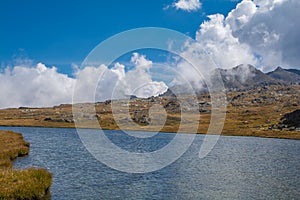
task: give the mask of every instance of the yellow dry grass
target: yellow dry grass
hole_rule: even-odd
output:
[[[52,175],[44,169],[37,169],[15,170],[12,167],[12,161],[18,157],[28,155],[29,151],[29,143],[24,141],[21,134],[8,131],[0,131],[0,199],[50,199],[50,191],[49,191],[52,181]]]

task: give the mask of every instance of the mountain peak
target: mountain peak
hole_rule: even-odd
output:
[[[281,84],[280,80],[273,79],[273,78],[263,73],[263,72],[256,68],[252,65],[246,64],[242,64],[230,69],[219,69],[218,71],[220,74],[222,78],[225,87],[228,88],[235,89],[239,89],[253,87],[262,85]]]
[[[283,67],[278,66],[274,71],[284,71],[286,69],[281,68]]]
[[[238,69],[245,69],[243,68],[252,69],[257,69],[255,67],[249,64],[243,64],[239,65],[235,67],[232,68],[233,70]]]

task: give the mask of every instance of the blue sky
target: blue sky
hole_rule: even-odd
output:
[[[79,65],[91,50],[102,41],[120,32],[131,29],[141,27],[162,27],[172,29],[189,35],[194,38],[199,26],[206,18],[210,14],[221,13],[225,15],[237,5],[238,1],[222,0],[202,0],[202,8],[193,12],[187,12],[182,10],[178,10],[171,6],[166,9],[167,5],[172,5],[173,0],[150,1],[132,0],[115,0],[105,1],[101,0],[89,1],[74,1],[66,0],[62,1],[38,0],[31,0],[25,1],[17,0],[1,1],[0,12],[0,59],[2,68],[8,65],[14,65],[17,61],[31,59],[35,63],[42,62],[48,66],[55,65],[60,72],[69,73],[72,71],[72,64],[74,63]]]
[[[203,76],[199,76],[191,65],[165,52],[144,49],[124,55],[110,66],[100,65],[77,68],[97,45],[118,33],[135,28],[148,27],[161,27],[178,31],[195,39],[193,43],[185,43],[179,52],[179,57],[185,54],[185,58],[202,59],[201,51],[209,52],[209,59],[213,60],[215,64],[202,64],[201,73],[209,74],[215,67],[227,69],[243,64],[250,64],[265,72],[271,71],[278,67],[300,69],[300,27],[298,21],[300,17],[300,0],[155,0],[131,0],[65,1],[33,0],[21,1],[11,0],[0,3],[0,108],[26,106],[47,106],[58,105],[62,103],[72,103],[73,89],[80,82],[79,100],[83,102],[95,100],[101,101],[111,98],[112,92],[119,83],[124,84],[119,89],[119,95],[135,95],[141,97],[155,96],[164,93],[169,86],[190,83],[195,89],[201,89]],[[240,76],[244,77],[252,77],[251,72],[246,70]],[[95,84],[102,86],[95,91]],[[123,46],[118,43],[116,48]]]

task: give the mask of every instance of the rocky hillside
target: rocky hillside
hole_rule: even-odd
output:
[[[281,85],[285,83],[285,82],[281,80],[264,73],[253,66],[251,65],[240,65],[231,69],[218,69],[222,78],[225,87],[229,89],[242,89],[260,86],[275,85]]]
[[[208,129],[212,115],[212,109],[211,94],[202,90],[191,91],[198,93],[196,99],[191,94],[188,87],[180,86],[175,86],[168,90],[165,94],[158,97],[150,97],[145,99],[132,96],[127,97],[129,100],[122,99],[118,100],[108,100],[104,102],[90,103],[84,103],[72,105],[65,105],[55,106],[51,108],[27,108],[23,107],[12,109],[6,109],[0,110],[0,125],[5,126],[31,126],[54,127],[69,127],[88,128],[99,128],[99,124],[104,129],[140,130],[170,132],[175,132],[179,131],[189,133],[206,133]],[[287,74],[296,79],[298,75],[284,69],[277,69],[272,73],[265,74],[251,65],[241,65],[234,68],[225,70],[218,69],[224,82],[226,88],[227,110],[218,110],[226,113],[226,118],[222,134],[227,135],[236,135],[270,137],[281,138],[300,139],[299,117],[300,103],[300,84],[280,78],[283,74]]]
[[[300,70],[294,69],[287,69],[287,71],[294,73],[298,75],[300,75]]]
[[[296,84],[300,83],[300,75],[294,72],[297,72],[297,70],[293,72],[293,71],[294,70],[288,71],[290,70],[286,70],[280,67],[279,67],[274,70],[274,71],[267,73],[267,75],[275,79],[280,80],[287,83],[291,84],[295,83]]]
[[[74,127],[76,121],[76,127],[81,128],[99,128],[99,124],[104,129],[113,129],[172,132],[182,131],[188,133],[206,133],[210,123],[212,115],[212,105],[210,93],[197,94],[197,101],[194,101],[192,96],[169,96],[151,97],[146,99],[138,98],[134,98],[127,100],[117,100],[94,103],[90,103],[70,105],[62,105],[49,108],[20,108],[0,110],[0,125],[5,126],[31,126],[54,127]],[[237,90],[229,90],[226,92],[227,100],[226,119],[222,133],[224,135],[235,135],[269,137],[281,138],[300,139],[299,119],[300,101],[300,85],[269,85],[271,86],[254,87],[249,89]],[[198,126],[198,130],[194,129]]]
[[[266,86],[277,85],[286,86],[295,84],[300,86],[300,70],[294,69],[284,69],[280,67],[276,68],[273,72],[264,73],[258,69],[251,65],[240,65],[230,69],[217,69],[212,72],[210,78],[214,83],[219,79],[215,78],[220,75],[223,82],[224,86],[227,90],[241,90],[254,89],[258,87],[262,87]],[[193,93],[199,94],[208,92],[207,88],[203,80],[201,88],[194,88],[192,89],[186,85],[175,85],[169,88],[166,93],[160,96],[166,96],[185,95]]]

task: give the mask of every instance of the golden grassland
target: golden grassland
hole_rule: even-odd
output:
[[[160,97],[145,99],[133,99],[128,102],[123,100],[102,102],[94,104],[89,103],[72,105],[62,105],[49,108],[17,108],[0,110],[0,126],[27,126],[50,127],[60,127],[71,128],[75,127],[73,119],[73,113],[75,116],[76,122],[76,127],[85,128],[120,129],[171,132],[179,132],[206,134],[211,120],[211,100],[209,94],[203,94],[198,96],[198,101],[208,103],[200,108],[207,112],[191,112],[182,119],[182,112],[178,111],[178,102],[174,101],[174,97]],[[226,93],[227,103],[227,109],[222,111],[226,116],[225,122],[221,135],[242,136],[250,136],[294,139],[300,139],[300,132],[286,128],[281,130],[270,128],[273,125],[280,123],[284,114],[300,109],[300,85],[282,86],[268,86],[242,91],[231,91]],[[158,123],[143,123],[143,117],[148,117],[149,111],[155,105],[159,105],[161,109],[152,110],[152,120],[157,119]],[[166,120],[159,118],[166,113]],[[129,121],[133,119],[137,119],[136,124]],[[187,100],[191,97],[187,96],[185,97]],[[129,110],[127,114],[125,110]]]
[[[12,168],[12,163],[17,157],[24,156],[28,155],[29,151],[29,143],[24,141],[21,134],[8,131],[0,131],[0,199],[50,199],[50,191],[49,191],[52,181],[52,175],[44,169],[34,169],[36,168],[21,170],[16,170]]]

